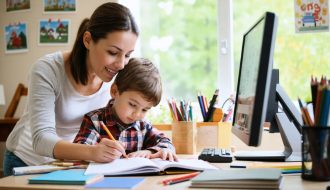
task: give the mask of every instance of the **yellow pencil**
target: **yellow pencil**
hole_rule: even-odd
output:
[[[116,141],[116,140],[108,129],[102,121],[100,121],[100,123],[101,127],[105,130],[111,140]],[[126,158],[128,158],[127,154],[126,156],[126,153],[122,155]]]

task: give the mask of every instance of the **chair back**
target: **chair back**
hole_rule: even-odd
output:
[[[20,101],[21,97],[23,96],[27,96],[28,92],[28,88],[26,87],[21,83],[19,83],[17,87],[14,95],[5,113],[5,118],[13,118]]]

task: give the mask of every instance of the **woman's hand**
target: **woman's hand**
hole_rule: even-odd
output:
[[[96,162],[110,162],[121,157],[121,156],[126,154],[125,151],[123,144],[119,143],[121,142],[111,140],[106,138],[102,138],[100,142],[101,143],[95,144],[97,145],[92,145],[93,147],[92,156],[92,160]]]
[[[163,149],[159,149],[161,150],[155,153],[150,155],[150,158],[161,158],[163,160],[168,160],[172,162],[174,161],[178,161],[178,159],[175,153],[170,149],[166,148],[161,148]]]
[[[133,152],[129,154],[128,153],[128,157],[140,157],[147,158],[149,159],[152,153],[150,150],[142,150],[134,152]]]

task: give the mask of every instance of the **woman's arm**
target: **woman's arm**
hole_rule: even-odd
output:
[[[60,139],[56,133],[55,110],[56,99],[60,90],[60,85],[58,79],[62,78],[61,70],[59,68],[58,63],[56,63],[54,57],[43,57],[34,64],[31,70],[29,83],[28,106],[29,120],[29,124],[31,128],[31,134],[33,150],[38,154],[42,156],[53,157],[53,150],[55,145]]]

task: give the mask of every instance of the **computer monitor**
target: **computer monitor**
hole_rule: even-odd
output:
[[[270,124],[269,131],[270,133],[274,133],[279,132],[279,125],[276,118],[276,114],[280,112],[284,112],[288,118],[295,126],[300,133],[301,133],[301,127],[303,123],[302,118],[300,113],[296,108],[294,104],[293,104],[288,96],[282,88],[279,83],[279,69],[273,69],[271,75],[271,79],[269,91],[269,95],[267,109],[266,118],[265,122],[271,123]]]
[[[234,157],[238,160],[253,160],[276,161],[297,161],[301,160],[300,136],[299,127],[299,114],[288,97],[278,83],[278,80],[275,76],[272,83],[272,78],[273,68],[273,57],[277,26],[277,17],[274,13],[266,12],[245,34],[243,38],[241,57],[238,80],[234,114],[232,132],[247,145],[252,146],[260,146],[268,106],[270,111],[268,118],[277,124],[285,147],[284,151],[277,152],[271,151],[236,152]],[[277,108],[272,108],[280,102],[284,111],[283,113],[278,112]],[[271,93],[271,99],[268,98]]]

